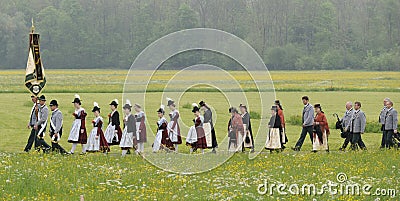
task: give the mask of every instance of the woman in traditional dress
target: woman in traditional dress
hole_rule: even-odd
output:
[[[157,111],[159,120],[157,122],[157,132],[154,143],[153,144],[153,153],[155,153],[159,151],[161,146],[162,150],[164,147],[164,146],[168,146],[173,147],[173,145],[171,141],[169,140],[168,135],[167,125],[168,123],[164,115],[165,114],[164,105],[161,105],[159,109]]]
[[[137,144],[136,137],[136,120],[135,116],[131,114],[131,110],[132,106],[129,100],[126,100],[126,104],[123,106],[124,114],[125,112],[124,123],[124,128],[120,142],[119,146],[121,147],[122,152],[122,156],[124,156],[127,154],[128,150],[135,147],[135,149]]]
[[[314,119],[313,140],[313,152],[318,152],[316,151],[324,150],[327,152],[329,152],[328,140],[328,136],[330,133],[328,124],[327,119],[322,109],[320,104],[316,104],[315,103],[314,108],[316,114]]]
[[[138,147],[136,151],[140,153],[143,153],[144,149],[144,143],[148,142],[147,141],[147,138],[145,120],[145,114],[142,110],[141,106],[140,105],[136,103],[134,106],[134,108],[136,112],[135,116],[136,120],[136,133],[137,145]]]
[[[101,151],[106,154],[110,150],[104,135],[103,130],[102,132],[103,119],[100,115],[100,108],[97,102],[94,102],[94,109],[93,107],[92,111],[94,114],[95,118],[92,122],[93,126],[93,128],[88,139],[87,146],[86,150],[89,152],[94,152]]]
[[[203,127],[204,118],[200,115],[200,110],[196,103],[193,103],[192,105],[193,107],[192,112],[194,113],[195,119],[193,120],[194,124],[194,127],[196,131],[196,135],[197,139],[196,141],[192,143],[188,143],[191,147],[190,151],[191,153],[196,151],[197,149],[201,149],[202,154],[204,154],[204,149],[207,148],[207,145],[205,133]]]
[[[118,145],[120,142],[122,135],[122,131],[120,126],[120,122],[119,113],[117,110],[118,105],[118,101],[119,100],[115,99],[108,105],[110,105],[111,113],[108,115],[109,119],[109,123],[106,129],[105,134],[106,139],[109,145]]]
[[[174,146],[175,147],[170,147],[171,150],[175,150],[176,153],[178,153],[178,145],[183,143],[182,142],[180,131],[180,128],[178,123],[179,117],[180,116],[179,111],[174,107],[176,107],[175,103],[172,99],[168,98],[167,99],[168,103],[167,105],[171,111],[172,112],[169,113],[170,121],[168,124],[168,131],[169,139],[172,143]]]
[[[228,130],[229,132],[228,136],[229,138],[228,151],[233,152],[237,152],[242,149],[241,148],[241,144],[243,143],[243,138],[244,130],[242,118],[240,114],[238,114],[238,112],[236,108],[232,107],[228,110],[231,114],[231,118],[229,122]]]
[[[281,138],[282,126],[280,117],[278,115],[278,110],[277,106],[273,105],[271,109],[271,117],[268,125],[269,131],[267,135],[266,143],[265,148],[271,152],[271,154],[274,150],[278,152],[281,150]]]
[[[286,133],[285,126],[285,120],[283,110],[283,108],[279,100],[275,100],[275,104],[278,108],[278,115],[280,118],[282,127],[281,138],[281,146],[283,151],[286,147],[283,145],[285,144],[289,141],[288,140]]]
[[[202,109],[203,109],[204,113],[204,119],[203,128],[205,132],[206,137],[207,145],[208,148],[212,148],[212,153],[216,153],[216,149],[218,146],[217,140],[212,118],[212,112],[209,106],[203,101],[202,100],[199,104]]]
[[[244,137],[242,145],[242,152],[246,151],[245,150],[245,148],[250,148],[252,153],[254,152],[254,142],[252,132],[250,117],[250,115],[247,110],[247,106],[242,104],[240,104],[239,108],[240,108],[242,120],[243,121],[244,133]]]
[[[72,103],[74,104],[75,110],[73,114],[74,118],[74,119],[70,133],[68,140],[69,143],[72,143],[72,147],[70,152],[68,153],[73,155],[75,151],[78,144],[78,143],[82,145],[82,151],[81,155],[86,153],[85,145],[87,142],[87,133],[85,124],[85,120],[87,115],[84,108],[81,107],[81,100],[79,95],[75,93],[75,97]]]

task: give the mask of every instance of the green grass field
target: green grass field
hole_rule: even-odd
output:
[[[315,196],[305,195],[280,195],[276,192],[272,195],[262,195],[257,192],[258,186],[267,180],[269,184],[313,184],[320,186],[331,181],[336,182],[336,175],[341,172],[347,175],[349,181],[362,185],[370,184],[372,194],[378,189],[399,189],[399,151],[395,150],[379,151],[381,133],[367,133],[362,136],[369,151],[347,152],[336,151],[343,142],[337,130],[332,129],[329,139],[331,153],[310,153],[311,145],[307,137],[301,152],[297,153],[287,149],[283,153],[274,154],[264,151],[251,161],[246,154],[240,153],[236,154],[222,165],[208,172],[192,175],[183,175],[164,171],[154,166],[141,157],[134,154],[121,159],[119,147],[113,147],[109,155],[96,154],[65,156],[54,154],[22,153],[30,131],[26,127],[31,107],[29,94],[23,87],[23,71],[0,71],[0,79],[1,104],[5,108],[1,114],[0,131],[0,199],[7,200],[78,200],[81,194],[87,200],[254,200],[325,200],[329,199],[338,200],[398,200],[398,190],[395,197],[374,195],[331,195],[327,193]],[[282,102],[286,119],[300,115],[302,109],[301,96],[308,95],[313,103],[321,103],[331,126],[336,122],[333,113],[344,114],[345,102],[358,100],[362,102],[369,124],[376,124],[384,97],[389,97],[394,101],[396,109],[400,98],[399,86],[400,72],[369,72],[319,71],[314,72],[271,72],[277,92],[276,97]],[[64,133],[61,143],[67,150],[72,146],[66,141],[72,121],[73,108],[71,103],[74,93],[78,92],[83,100],[83,107],[89,110],[95,100],[102,108],[101,114],[105,119],[109,111],[108,104],[114,98],[121,100],[126,71],[84,71],[83,75],[78,75],[83,71],[58,70],[47,72],[48,82],[44,92],[48,100],[57,99],[64,116]],[[228,144],[220,144],[226,137],[226,127],[229,116],[227,112],[229,104],[221,93],[211,92],[186,92],[179,101],[179,108],[184,125],[191,125],[193,114],[184,105],[204,100],[213,106],[216,112],[216,130],[220,151],[225,150]],[[155,131],[156,114],[161,98],[161,92],[152,92],[146,95],[147,128]],[[289,140],[288,147],[293,147],[299,136],[301,127],[297,125],[287,124],[287,132]],[[172,71],[160,71],[153,78],[162,82],[152,85],[155,91],[175,73]],[[250,111],[258,111],[262,105],[257,104],[257,92],[247,92]],[[244,88],[251,88],[248,75],[241,72],[231,72]],[[174,160],[174,154],[158,153],[167,161]],[[252,119],[253,133],[258,128],[260,120]],[[262,125],[257,135],[266,136],[266,125]],[[153,135],[145,146],[149,155]],[[179,152],[188,153],[189,149],[182,144]],[[182,132],[185,137],[187,128],[182,126]],[[92,119],[93,115],[89,113],[87,121]],[[270,105],[265,105],[264,109],[269,109]],[[47,135],[46,141],[51,142]],[[307,85],[307,90],[301,89]],[[92,125],[88,125],[89,132]],[[255,149],[261,150],[262,146]]]

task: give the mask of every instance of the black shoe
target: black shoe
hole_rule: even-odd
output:
[[[310,152],[317,153],[317,150],[313,150]]]
[[[300,148],[299,147],[290,148],[294,151],[300,151]]]
[[[131,154],[130,149],[128,149],[126,154]]]

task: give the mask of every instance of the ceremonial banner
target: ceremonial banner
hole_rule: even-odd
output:
[[[28,89],[31,92],[37,96],[40,93],[44,87],[46,83],[45,75],[40,56],[40,50],[39,45],[40,35],[36,33],[34,33],[34,29],[33,22],[32,20],[32,29],[30,34],[29,35],[29,50],[27,64],[26,68],[25,85]]]

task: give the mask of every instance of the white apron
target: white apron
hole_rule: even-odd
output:
[[[196,130],[194,126],[191,126],[188,132],[188,134],[186,140],[187,143],[192,144],[196,142],[197,142],[197,134]]]
[[[269,130],[269,134],[267,135],[267,139],[265,145],[266,148],[269,149],[280,149],[281,147],[280,136],[280,132],[279,128],[270,128]]]
[[[162,135],[163,130],[158,130],[158,131],[155,138],[153,145],[153,152],[155,152],[159,151],[161,143]]]
[[[209,123],[205,123],[204,122],[203,127],[205,134],[207,147],[212,147],[212,134],[211,129],[212,131],[211,124]]]
[[[121,147],[128,148],[126,147],[133,148],[133,140],[134,136],[133,132],[128,133],[127,131],[127,127],[125,127],[122,134],[121,140],[119,146]]]
[[[323,143],[322,145],[316,133],[313,133],[313,150],[315,151],[328,150],[328,140],[327,136],[326,131],[325,131],[322,136]]]
[[[107,143],[111,144],[113,140],[113,139],[116,135],[117,142],[118,140],[118,135],[114,132],[116,131],[115,126],[113,126],[110,122],[106,129],[104,135],[107,142]]]
[[[237,147],[236,151],[241,151],[242,149],[242,145],[244,141],[244,134],[243,136],[242,132],[239,131],[238,133],[237,142]]]
[[[141,122],[136,122],[136,140],[140,140],[140,136],[139,129]]]
[[[73,122],[72,126],[68,140],[68,141],[77,142],[79,140],[79,136],[81,128],[80,129],[81,125],[81,119],[75,119]]]
[[[171,129],[174,123],[174,121],[170,121],[167,126],[169,138],[170,138],[171,142],[178,142],[178,125],[175,125],[175,127],[171,132]]]
[[[86,150],[89,151],[99,151],[100,149],[100,136],[96,139],[98,127],[95,127],[91,130],[90,135],[88,139],[87,143],[86,147],[87,146]]]

